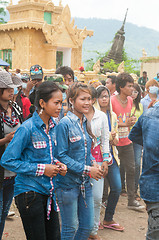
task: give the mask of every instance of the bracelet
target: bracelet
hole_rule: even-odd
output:
[[[109,162],[109,159],[104,159],[103,162]]]
[[[91,175],[90,171],[88,174],[88,175],[91,179],[92,178]]]

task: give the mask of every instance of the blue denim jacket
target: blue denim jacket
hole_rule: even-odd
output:
[[[152,202],[159,202],[159,104],[158,106],[156,105],[156,106],[151,108],[144,112],[138,120],[138,121],[134,126],[131,131],[129,136],[130,140],[138,144],[143,145],[143,162],[142,173],[140,179],[140,193],[142,198],[147,201]]]
[[[91,160],[95,159],[93,158],[91,154],[91,148],[92,140],[88,133],[87,134],[86,125],[86,121],[83,122],[84,131],[86,136],[87,142],[87,154],[86,163],[85,160],[85,146],[83,134],[81,129],[79,125],[80,124],[80,120],[76,115],[71,112],[68,112],[66,116],[60,120],[59,124],[57,125],[56,132],[56,136],[57,144],[55,150],[55,157],[61,162],[67,165],[68,171],[65,177],[58,175],[56,178],[56,187],[67,188],[72,188],[78,185],[81,185],[82,181],[82,175],[84,170],[84,166],[87,165],[91,166]],[[89,177],[87,175],[86,180],[89,180]]]
[[[13,140],[9,144],[1,159],[0,164],[5,168],[12,171],[17,173],[15,181],[15,196],[28,191],[34,191],[46,195],[50,195],[49,189],[51,189],[50,178],[44,175],[40,176],[36,176],[37,166],[39,164],[50,164],[51,162],[49,142],[49,139],[47,135],[44,131],[45,124],[39,116],[35,110],[33,117],[24,122],[18,129],[15,134]],[[52,142],[53,151],[54,153],[55,139],[55,128],[50,128],[49,135],[51,136]],[[55,201],[55,198],[53,193],[53,197]]]

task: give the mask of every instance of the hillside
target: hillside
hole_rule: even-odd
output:
[[[92,57],[94,58],[98,55],[93,51],[98,51],[104,53],[110,49],[115,33],[119,30],[122,25],[122,22],[118,20],[108,19],[102,19],[92,18],[88,19],[80,18],[75,18],[75,23],[78,28],[84,28],[85,26],[90,30],[94,30],[94,36],[90,38],[88,37],[84,40],[83,49],[83,62]],[[139,59],[142,55],[142,49],[144,48],[148,55],[149,56],[157,56],[159,55],[157,47],[159,44],[159,32],[145,27],[139,27],[131,23],[126,23],[125,28],[125,44],[124,46],[128,56],[135,59]]]

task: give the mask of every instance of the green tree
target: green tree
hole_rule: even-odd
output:
[[[101,61],[107,53],[102,53],[98,51],[91,51],[96,53],[96,57],[95,58],[91,58],[85,61],[87,65],[86,66],[85,70],[88,71],[92,71],[93,69],[94,64],[96,63],[99,58],[100,60]]]
[[[6,17],[6,13],[5,6],[9,3],[6,1],[0,1],[0,24],[6,23],[4,19],[5,15]]]
[[[134,73],[138,75],[139,77],[140,73],[140,61],[135,59],[129,58],[125,50],[126,49],[123,49],[122,60],[124,63],[125,72],[132,73]],[[106,58],[109,52],[108,50],[105,54],[104,52],[104,54],[97,51],[95,51],[97,54],[97,56],[95,60],[92,58],[86,61],[87,65],[86,67],[86,71],[91,71],[93,70],[93,66],[98,59],[100,59],[101,62],[105,56]],[[103,70],[104,68],[104,72],[117,72],[117,71],[119,64],[116,64],[114,60],[110,59],[112,60],[109,62],[104,63]]]

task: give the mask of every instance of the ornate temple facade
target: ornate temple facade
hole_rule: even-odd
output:
[[[83,40],[88,36],[92,37],[93,32],[86,29],[78,29],[74,24],[74,20],[71,21],[71,16],[69,6],[67,4],[64,8],[59,0],[59,6],[55,6],[52,1],[44,0],[20,0],[17,5],[13,5],[11,0],[9,5],[7,8],[10,15],[10,19],[8,23],[0,25],[0,58],[10,63],[12,69],[19,68],[29,70],[31,65],[37,64],[41,65],[45,69],[55,69],[60,66],[66,65],[71,67],[73,70],[77,70],[81,66],[82,58],[82,48]]]

